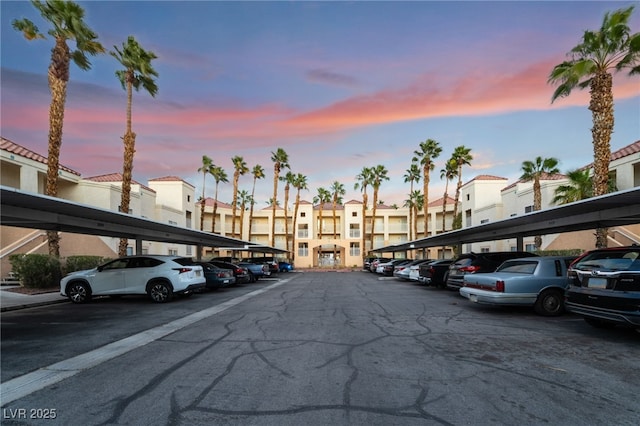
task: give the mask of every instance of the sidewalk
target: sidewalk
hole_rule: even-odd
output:
[[[59,291],[54,292],[30,295],[12,292],[7,290],[17,286],[3,286],[0,287],[0,312],[10,311],[15,310],[58,303],[68,302],[68,299],[60,295]]]

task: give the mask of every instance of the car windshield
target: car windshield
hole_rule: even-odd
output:
[[[505,272],[527,274],[533,274],[538,264],[538,261],[507,261],[502,264],[495,272]]]

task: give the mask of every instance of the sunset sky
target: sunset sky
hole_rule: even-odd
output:
[[[134,179],[143,184],[154,178],[177,175],[196,187],[196,195],[202,194],[202,174],[196,172],[206,154],[227,171],[230,183],[220,185],[219,200],[231,202],[232,156],[242,156],[250,168],[259,163],[266,170],[266,178],[258,182],[256,195],[257,207],[265,207],[272,196],[273,163],[270,155],[280,147],[288,153],[292,172],[306,175],[310,189],[301,195],[310,202],[320,186],[327,188],[337,179],[348,191],[343,201],[361,200],[361,193],[354,189],[355,177],[363,167],[386,166],[390,180],[381,185],[380,200],[402,205],[410,190],[403,177],[421,140],[436,139],[443,150],[431,175],[430,202],[444,195],[440,171],[456,146],[471,147],[472,165],[463,169],[464,183],[483,173],[507,178],[511,184],[521,175],[521,163],[539,156],[558,158],[562,173],[589,164],[593,158],[588,89],[551,103],[554,87],[546,83],[549,73],[581,39],[584,30],[598,30],[606,13],[638,2],[592,1],[489,2],[479,1],[343,2],[81,1],[87,21],[107,50],[120,47],[130,34],[145,48],[159,57],[152,63],[159,73],[157,97],[134,91],[133,104],[133,130],[137,133]],[[126,95],[114,73],[120,66],[110,54],[91,58],[92,69],[86,73],[72,64],[66,107],[61,163],[88,177],[122,172]],[[50,95],[46,79],[53,39],[28,41],[10,26],[13,18],[30,18],[44,33],[50,29],[30,2],[1,1],[1,135],[46,157]],[[610,146],[614,151],[640,139],[640,75],[632,79],[621,73],[614,76],[615,126]],[[640,6],[631,17],[631,32],[640,32]],[[251,190],[252,175],[240,177],[240,189]],[[215,182],[208,176],[205,196],[213,197]]]

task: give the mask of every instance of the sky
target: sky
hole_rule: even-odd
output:
[[[321,187],[328,188],[336,180],[345,186],[344,202],[363,199],[354,185],[362,167],[386,166],[389,179],[380,186],[379,200],[402,207],[410,192],[404,176],[420,143],[434,138],[443,149],[430,176],[429,202],[443,196],[446,184],[439,174],[456,146],[470,147],[473,161],[461,171],[463,183],[481,175],[494,175],[515,182],[522,175],[522,162],[553,156],[563,174],[593,162],[588,90],[575,90],[569,97],[550,102],[555,86],[546,83],[550,72],[581,40],[584,30],[598,30],[606,13],[636,4],[630,23],[632,33],[640,32],[640,3],[627,1],[466,1],[231,1],[80,1],[87,23],[107,50],[122,46],[129,35],[158,57],[151,63],[158,72],[156,97],[143,91],[133,92],[133,131],[137,134],[133,178],[144,185],[154,178],[177,176],[194,185],[198,197],[203,192],[202,155],[207,155],[227,172],[230,183],[219,185],[218,200],[232,202],[233,156],[242,156],[250,169],[261,164],[267,176],[256,183],[256,207],[265,207],[273,192],[273,152],[282,147],[289,156],[290,172],[306,175],[309,189],[300,196],[310,202]],[[90,56],[92,69],[84,72],[72,64],[67,96],[60,163],[80,173],[83,178],[122,172],[124,135],[126,122],[126,93],[114,73],[122,67],[111,55]],[[15,18],[30,18],[44,34],[50,28],[29,1],[0,1],[1,48],[0,103],[1,136],[40,154],[47,156],[49,94],[47,76],[53,39],[28,41],[10,25]],[[640,76],[614,75],[615,125],[611,141],[612,152],[640,139]],[[204,182],[205,197],[214,197],[215,180],[209,175]],[[250,192],[254,178],[249,174],[240,177],[239,188]],[[278,198],[282,204],[284,190],[280,183]]]

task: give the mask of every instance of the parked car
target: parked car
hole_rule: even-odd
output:
[[[394,271],[393,276],[401,280],[410,280],[410,268],[415,265],[419,265],[432,260],[430,259],[417,259],[408,263],[401,265],[396,269]]]
[[[175,293],[187,295],[204,288],[207,282],[201,266],[195,264],[190,258],[166,255],[139,255],[119,258],[92,269],[73,272],[66,275],[61,281],[60,287],[61,295],[67,297],[74,303],[87,303],[93,296],[111,295],[142,295],[147,294],[154,302],[161,303],[170,301]]]
[[[393,276],[393,275],[395,268],[409,263],[412,262],[412,259],[395,259],[394,261],[388,262],[384,264],[380,273],[385,276]],[[380,269],[380,264],[379,267]]]
[[[220,268],[209,262],[194,262],[203,268],[203,272],[206,279],[206,288],[212,290],[234,285],[237,282],[232,270]]]
[[[445,278],[445,282],[446,288],[458,291],[462,287],[464,276],[468,274],[491,272],[495,271],[504,261],[517,258],[528,257],[532,257],[537,256],[533,253],[518,251],[507,251],[505,252],[500,252],[468,253],[458,256],[450,266]]]
[[[294,268],[292,263],[285,261],[279,261],[278,264],[279,268],[279,272],[288,272],[293,271]]]
[[[276,274],[279,272],[279,268],[278,261],[274,257],[268,256],[259,256],[257,257],[252,257],[243,259],[243,262],[256,263],[260,264],[265,263],[269,266],[270,274]]]
[[[390,261],[394,259],[389,258],[385,258],[381,257],[382,258],[377,258],[373,260],[370,264],[370,272],[371,272],[375,273],[377,270],[377,266],[381,263],[385,263]]]
[[[588,324],[595,327],[605,328],[620,325],[630,326],[640,330],[640,246],[634,246],[597,249],[586,252],[571,265],[568,272],[569,282],[569,287],[566,292],[565,304],[568,311],[581,315]]]
[[[420,266],[424,265],[429,264],[434,261],[431,259],[422,259],[421,261],[413,262],[412,263],[407,269],[408,269],[408,280],[418,282],[419,280],[419,270]]]
[[[370,272],[371,262],[372,262],[378,258],[379,257],[366,257],[363,262],[363,270],[369,272]]]
[[[383,262],[381,261],[377,264],[376,269],[374,272],[377,274],[384,275],[384,271],[387,266],[391,269],[393,276],[393,266],[398,263],[404,261],[404,259],[388,259],[387,261]]]
[[[212,259],[208,262],[220,268],[227,269],[232,271],[236,279],[236,284],[248,283],[251,279],[248,269],[242,267],[234,263],[220,261],[215,259]]]
[[[439,288],[445,288],[444,278],[449,269],[449,267],[453,261],[452,259],[439,259],[428,263],[421,264],[419,268],[419,275],[418,280],[419,282],[428,286],[433,286]]]
[[[270,276],[271,274],[269,266],[267,263],[238,262],[237,265],[248,270],[250,277],[249,282],[255,282],[262,278]]]
[[[458,291],[462,296],[475,303],[498,306],[533,306],[536,313],[545,316],[556,316],[564,313],[564,293],[568,284],[567,269],[576,256],[539,256],[533,257],[508,260],[504,262],[492,273],[477,273],[465,275],[463,287]]]

